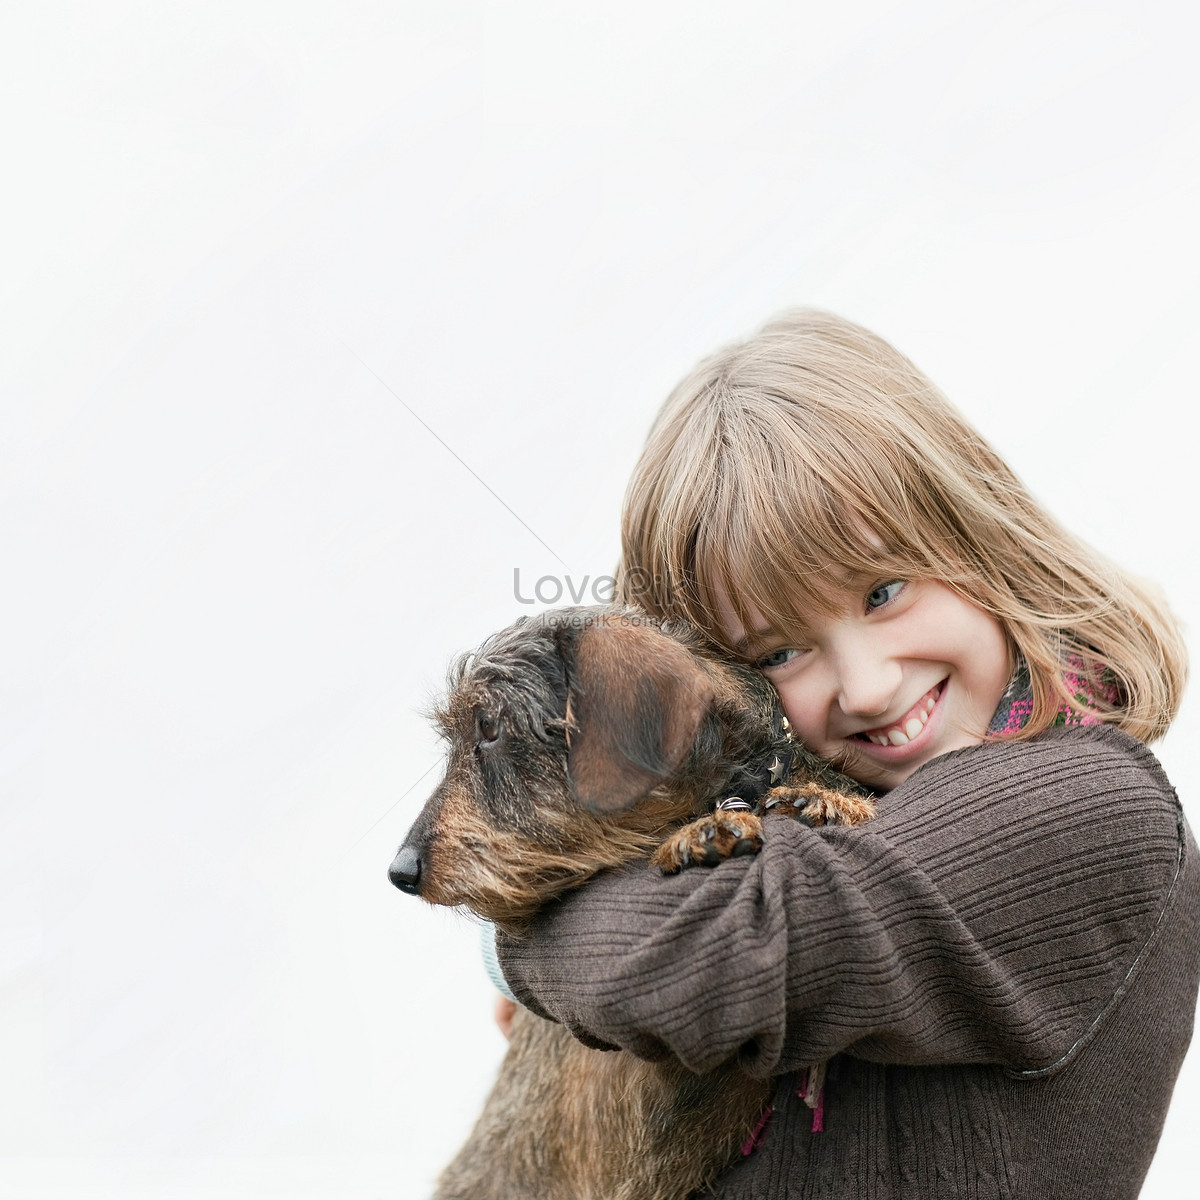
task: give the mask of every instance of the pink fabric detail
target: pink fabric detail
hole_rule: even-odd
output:
[[[1063,682],[1078,702],[1090,705],[1097,697],[1113,704],[1117,698],[1117,689],[1110,685],[1098,690],[1078,672],[1083,665],[1079,659],[1072,659],[1070,667],[1063,672]],[[1023,728],[1031,716],[1033,705],[1032,698],[1023,698],[1013,702],[1003,728],[997,731],[1001,735],[1014,733]],[[1058,709],[1055,724],[1061,726],[1087,726],[1101,724],[1101,718],[1093,713],[1080,713],[1063,702]]]
[[[740,1149],[743,1156],[748,1156],[761,1144],[767,1126],[773,1113],[773,1107],[768,1105],[758,1120],[749,1137]]]
[[[825,1088],[823,1083],[817,1095],[815,1103],[810,1103],[808,1094],[811,1068],[805,1068],[803,1078],[799,1086],[795,1090],[795,1095],[811,1107],[813,1111],[812,1133],[824,1133],[824,1098]]]

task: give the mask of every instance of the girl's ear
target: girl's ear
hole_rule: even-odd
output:
[[[711,707],[715,689],[702,662],[651,623],[619,616],[594,619],[576,633],[569,663],[569,775],[578,803],[604,816],[629,808],[677,770],[693,746],[701,723]]]

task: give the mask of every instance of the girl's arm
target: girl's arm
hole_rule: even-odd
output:
[[[987,1062],[1024,1072],[1053,1071],[1083,1045],[1141,968],[1163,920],[1191,922],[1190,946],[1198,946],[1195,851],[1169,783],[1149,750],[1115,729],[1098,727],[1050,732],[1030,742],[976,747],[939,757],[881,800],[879,817],[861,828],[815,830],[772,817],[760,854],[668,877],[642,866],[598,879],[543,910],[526,938],[498,940],[502,968],[518,999],[596,1045],[621,1046],[649,1059],[674,1054],[695,1071],[709,1070],[736,1055],[753,1074],[779,1074],[849,1049],[859,1058],[898,1063]],[[1180,970],[1181,1003],[1194,1004],[1196,962]]]

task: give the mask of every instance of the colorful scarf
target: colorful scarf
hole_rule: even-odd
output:
[[[1023,728],[1030,718],[1033,708],[1032,686],[1028,666],[1023,657],[1019,657],[1017,667],[990,723],[987,732],[989,736],[1012,734]],[[1119,694],[1114,684],[1103,684],[1098,688],[1083,672],[1083,661],[1072,656],[1063,675],[1065,685],[1079,704],[1095,710],[1098,700],[1109,707],[1116,702]],[[1053,726],[1088,726],[1102,723],[1102,718],[1094,711],[1078,712],[1064,701],[1059,707]]]

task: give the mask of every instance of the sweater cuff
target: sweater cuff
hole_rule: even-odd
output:
[[[563,1024],[576,1039],[591,1049],[613,1051],[621,1048],[597,1037],[589,1031],[569,1021],[563,1022],[541,1004],[521,977],[520,966],[523,944],[521,939],[511,937],[497,930],[493,924],[489,923],[485,927],[485,965],[490,961],[494,966],[489,965],[489,973],[503,993],[541,1018]],[[514,969],[511,976],[507,975],[499,964],[505,959]],[[500,978],[504,980],[504,987],[499,984]]]
[[[510,987],[500,966],[497,954],[496,941],[497,930],[494,924],[489,921],[481,926],[481,950],[485,969],[492,983],[502,995],[516,1003],[520,1003]]]

